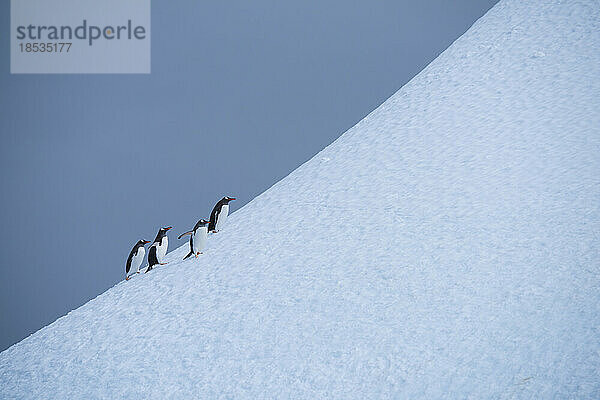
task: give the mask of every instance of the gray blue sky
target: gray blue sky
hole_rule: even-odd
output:
[[[491,0],[372,1],[241,1],[213,2],[187,1],[152,1],[152,73],[148,75],[11,75],[9,55],[9,1],[0,2],[0,18],[5,34],[0,36],[0,135],[0,208],[2,255],[0,262],[0,351],[8,347],[123,280],[126,255],[138,238],[153,239],[160,225],[173,225],[178,233],[209,213],[214,203],[225,194],[238,196],[231,210],[239,208],[300,165],[369,113],[420,71],[497,1]],[[171,249],[180,244],[172,233]]]

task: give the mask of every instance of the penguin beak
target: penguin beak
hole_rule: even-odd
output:
[[[171,227],[173,226],[168,226],[170,227],[166,227],[165,230],[167,231],[173,228]]]
[[[237,199],[235,197],[231,197],[230,200],[232,201]]]
[[[144,244],[150,243],[150,241],[144,240],[143,241]]]

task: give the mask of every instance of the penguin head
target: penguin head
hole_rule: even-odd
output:
[[[166,234],[168,230],[172,229],[172,226],[168,226],[170,227],[163,227],[159,229],[155,242],[160,241]]]
[[[144,240],[139,240],[137,244],[139,246],[143,246],[148,243],[150,243],[150,241]]]
[[[236,198],[234,197],[224,196],[226,197],[223,197],[222,201],[226,204],[227,204],[231,201],[236,200]]]
[[[204,219],[200,219],[195,225],[193,229],[194,231],[201,227],[203,227],[210,223],[210,221]]]

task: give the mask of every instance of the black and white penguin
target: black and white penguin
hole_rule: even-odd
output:
[[[126,264],[126,280],[130,280],[129,272],[132,268],[137,271],[143,260],[145,253],[145,249],[144,245],[151,242],[146,240],[139,240],[134,246],[128,256]]]
[[[207,225],[210,222],[201,218],[194,226],[193,230],[181,234],[178,238],[179,239],[186,235],[190,235],[190,241],[189,239],[190,248],[190,252],[182,259],[184,260],[188,258],[194,254],[196,258],[200,254],[202,254],[202,252],[205,247],[208,235],[208,229]]]
[[[209,226],[208,228],[209,232],[215,233],[221,230],[228,216],[229,212],[229,202],[237,199],[234,197],[228,197],[224,197],[216,204],[211,213]]]
[[[145,272],[152,270],[155,265],[165,265],[164,258],[167,252],[168,246],[168,239],[167,232],[173,227],[164,227],[160,228],[154,241],[150,247],[148,255],[148,267]]]

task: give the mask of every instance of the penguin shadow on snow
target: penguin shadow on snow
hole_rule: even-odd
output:
[[[197,258],[205,248],[209,233],[214,234],[219,232],[227,219],[229,212],[229,202],[237,199],[234,197],[226,196],[217,202],[212,211],[209,220],[201,219],[196,223],[192,230],[183,233],[177,238],[180,239],[184,236],[190,235],[189,244],[189,253],[182,259],[185,260],[193,255]],[[168,245],[168,238],[167,233],[173,226],[169,226],[160,228],[154,241],[150,247],[148,253],[148,265],[144,270],[139,270],[145,254],[145,244],[150,243],[148,240],[139,240],[132,249],[127,259],[126,266],[126,280],[130,280],[134,273],[130,275],[129,272],[134,269],[136,274],[150,272],[156,265],[166,265],[165,258],[167,253]]]

